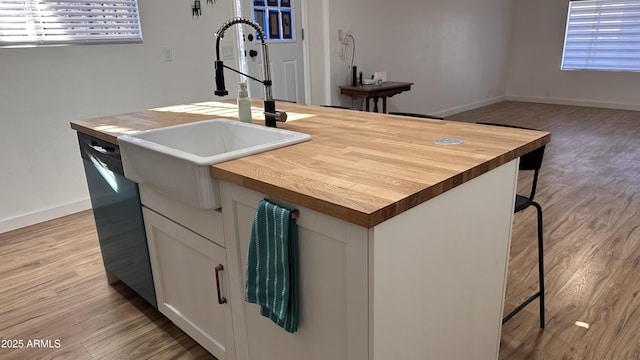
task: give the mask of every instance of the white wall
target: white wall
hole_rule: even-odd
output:
[[[214,32],[232,13],[231,1],[218,1],[216,5],[203,7],[203,17],[192,18],[190,8],[192,1],[182,0],[139,0],[144,40],[143,45],[112,45],[9,49],[0,49],[0,162],[1,166],[0,187],[0,233],[23,226],[90,207],[87,190],[76,138],[68,123],[73,120],[139,110],[152,107],[213,99],[214,85],[213,67],[214,51]],[[174,62],[163,62],[163,47],[173,47]],[[227,81],[230,94],[237,93],[235,81]],[[230,46],[234,41],[227,40]]]
[[[402,111],[447,114],[502,99],[506,92],[506,70],[508,61],[513,0],[407,0],[403,1],[373,0],[331,0],[330,19],[331,55],[331,103],[351,104],[351,99],[340,95],[337,86],[350,83],[350,71],[338,56],[337,29],[350,30],[356,41],[356,64],[365,77],[372,75],[374,71],[386,71],[388,80],[415,82],[411,91],[394,96],[388,100],[389,111]],[[347,64],[352,50],[348,49]]]
[[[620,108],[640,110],[640,73],[592,71],[560,71],[568,2],[568,0],[539,0],[535,1],[525,0],[516,0],[508,77],[508,98],[518,100]]]

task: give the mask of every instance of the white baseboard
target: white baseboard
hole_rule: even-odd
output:
[[[567,105],[591,107],[615,109],[640,111],[640,104],[631,104],[607,102],[562,98],[540,97],[527,96],[507,95],[504,100],[512,101],[516,101],[540,103]]]
[[[504,101],[507,98],[504,96],[497,96],[499,97],[490,98],[460,106],[433,113],[433,115],[442,117],[446,117],[455,114],[481,107]]]
[[[14,217],[8,219],[0,220],[0,234],[27,226],[50,220],[82,211],[86,210],[91,208],[91,203],[89,198],[78,201],[31,213]]]

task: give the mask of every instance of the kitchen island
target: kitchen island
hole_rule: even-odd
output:
[[[435,359],[454,358],[497,359],[516,181],[518,157],[551,141],[549,133],[445,121],[429,120],[302,105],[278,103],[278,108],[289,112],[289,122],[277,126],[312,135],[311,141],[211,166],[211,175],[221,180],[223,249],[226,257],[225,287],[230,315],[222,351],[208,349],[221,359]],[[290,335],[260,316],[256,305],[243,303],[243,280],[250,224],[258,201],[265,197],[300,211],[300,331]],[[229,102],[205,102],[72,122],[72,129],[115,143],[120,134],[213,118],[237,118],[236,106]],[[465,142],[459,145],[437,145],[434,138],[458,138]],[[254,120],[259,117],[260,102],[255,102]]]

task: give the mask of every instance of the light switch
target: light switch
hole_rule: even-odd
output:
[[[163,58],[164,62],[172,62],[173,60],[173,49],[170,47],[164,47],[163,50]]]

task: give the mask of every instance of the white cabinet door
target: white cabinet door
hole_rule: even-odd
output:
[[[143,206],[143,211],[155,286],[159,310],[179,327],[220,360],[235,358],[230,304],[227,299],[229,292],[225,249],[220,246]]]
[[[232,292],[231,301],[233,310],[237,360],[368,360],[368,354],[368,239],[369,230],[308,209],[271,198],[277,204],[301,211],[297,221],[299,270],[298,275],[299,315],[298,332],[290,334],[265,317],[261,316],[259,306],[242,301],[247,263],[247,255],[252,224],[258,203],[265,195],[221,180],[222,209],[229,265],[229,280]]]

